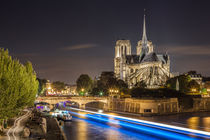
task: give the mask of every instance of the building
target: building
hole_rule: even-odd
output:
[[[49,79],[48,81],[47,79],[46,88],[46,95],[54,95],[55,94],[53,89],[52,88],[52,84]]]
[[[65,87],[60,91],[59,91],[55,89],[54,90],[52,84],[49,79],[48,81],[47,79],[46,88],[46,95],[58,95],[62,96],[71,95],[78,95],[78,93],[76,91],[77,86],[75,85],[69,85],[65,84]]]
[[[117,111],[134,113],[138,113],[146,115],[147,114],[166,114],[175,113],[179,112],[179,107],[178,100],[177,98],[173,98],[155,99],[140,99],[132,98],[118,99],[112,98],[114,99],[110,100],[109,99],[108,110],[113,111]]]
[[[148,40],[146,35],[146,31],[145,14],[144,16],[143,29],[143,33],[142,38],[138,43],[136,49],[136,54],[131,54],[131,44],[129,40],[117,40],[115,48],[114,68],[115,76],[120,79],[124,80],[128,85],[130,88],[134,86],[139,82],[143,81],[147,86],[147,88],[157,88],[165,84],[166,80],[171,76],[170,69],[170,59],[168,54],[167,53],[163,54],[157,54],[154,52],[154,48],[152,42]]]
[[[199,74],[195,71],[190,71],[185,74],[189,76],[190,76],[191,80],[195,80],[201,87],[203,79],[203,78],[201,74]]]
[[[69,90],[70,95],[74,95],[74,96],[79,94],[77,92],[77,90],[76,92],[77,86],[75,85],[69,85],[70,92]]]
[[[202,93],[203,91],[202,97],[210,97],[210,80],[203,82],[203,86]],[[206,78],[206,80],[207,80],[207,79]]]

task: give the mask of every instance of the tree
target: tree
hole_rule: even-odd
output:
[[[52,85],[53,90],[58,91],[56,92],[60,92],[65,89],[65,83],[64,82],[56,81],[57,82],[53,82]]]
[[[189,75],[196,75],[198,73],[196,71],[192,70],[186,73]]]
[[[200,89],[200,85],[194,80],[193,80],[189,82],[188,85],[189,91],[192,89],[194,89],[198,92]]]
[[[77,86],[77,92],[83,94],[91,91],[93,86],[93,82],[91,78],[90,79],[89,75],[85,74],[81,74],[77,80],[76,82]]]
[[[178,78],[179,84],[179,88],[182,93],[185,93],[189,91],[189,86],[188,88],[189,83],[191,80],[190,76],[186,75],[181,75],[170,79],[166,81],[166,87],[170,89],[176,90],[176,82]]]
[[[121,93],[129,94],[128,93],[128,87],[127,82],[126,84],[123,80],[119,79],[118,81],[117,79],[117,87]]]
[[[115,77],[113,72],[102,72],[100,77],[99,80],[98,80],[96,85],[97,89],[99,89],[100,92],[97,93],[103,93],[103,96],[107,96],[109,95],[109,91],[110,89],[114,89],[119,90],[119,93],[128,93],[128,85],[122,80],[118,79]]]
[[[9,54],[8,50],[4,50],[3,48],[0,48],[0,119],[5,119],[10,118],[17,114],[20,110],[26,106],[30,106],[33,105],[38,89],[38,82],[36,79],[36,75],[30,62],[28,62],[24,65],[23,65],[17,60],[13,60],[11,56]]]
[[[101,95],[99,94],[104,92],[99,89],[100,88],[94,87],[90,93],[90,95],[95,96],[99,96]],[[102,93],[101,97],[103,95]]]
[[[38,96],[41,95],[43,95],[44,94],[46,90],[46,85],[47,81],[48,80],[44,79],[37,78],[37,79],[39,83],[38,92]]]

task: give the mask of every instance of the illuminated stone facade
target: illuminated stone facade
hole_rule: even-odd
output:
[[[166,80],[171,76],[170,71],[170,59],[168,54],[156,54],[153,50],[153,46],[152,42],[147,40],[146,31],[145,19],[145,15],[144,14],[143,33],[142,40],[138,41],[138,43],[136,49],[136,54],[131,54],[131,44],[129,40],[119,40],[116,42],[115,51],[114,66],[114,70],[116,77],[123,80],[128,83],[128,84],[130,88],[134,86],[138,83],[142,81],[146,84],[147,88],[157,88],[165,84]]]
[[[155,99],[138,99],[132,98],[118,99],[112,98],[114,99],[110,100],[109,99],[108,106],[109,111],[113,111],[128,112],[132,113],[149,114],[157,114],[174,113],[179,112],[179,110],[178,99],[176,98]]]

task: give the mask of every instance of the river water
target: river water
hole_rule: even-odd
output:
[[[120,127],[120,126],[97,122],[83,117],[78,117],[74,116],[72,121],[70,122],[65,122],[62,128],[68,140],[137,140],[141,139],[143,140],[164,139],[169,139],[167,138],[166,138],[148,134],[149,133],[138,132]],[[210,132],[210,112],[200,112],[198,113],[189,113],[173,115],[162,116],[144,117],[135,117],[143,120],[147,120],[155,122],[157,122],[179,126],[193,129],[202,130]],[[115,115],[121,115],[116,113],[115,113]],[[129,117],[131,117],[130,114]]]

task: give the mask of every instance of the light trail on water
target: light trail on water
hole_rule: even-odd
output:
[[[210,139],[210,133],[205,131],[197,130],[186,128],[176,126],[172,125],[165,124],[148,121],[130,118],[128,117],[117,116],[103,113],[100,113],[92,111],[75,108],[70,107],[70,109],[78,111],[86,112],[87,113],[92,113],[90,114],[81,114],[79,113],[74,115],[79,115],[85,117],[83,116],[90,118],[90,119],[99,120],[99,121],[111,123],[116,125],[117,124],[123,127],[131,128],[136,130],[143,131],[147,133],[153,133],[163,137],[166,137],[176,139],[199,139],[197,138],[190,137],[188,136],[184,136],[187,135],[195,136],[207,139]],[[114,121],[107,118],[109,117],[113,118],[116,120]],[[186,135],[180,135],[180,138],[179,135],[180,133]],[[173,132],[177,132],[175,133],[173,135]],[[156,131],[159,130],[160,130],[161,128],[161,131]],[[76,112],[72,112],[70,113],[74,113]],[[117,123],[116,121],[117,119],[118,121]],[[152,130],[155,128],[156,130]],[[106,118],[101,118],[104,117]],[[144,126],[145,128],[142,127]]]

